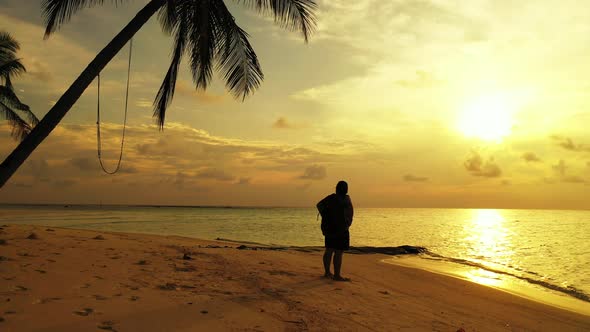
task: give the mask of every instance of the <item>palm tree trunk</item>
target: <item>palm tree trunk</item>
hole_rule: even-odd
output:
[[[3,186],[35,149],[50,133],[57,125],[99,73],[155,13],[165,4],[167,0],[151,0],[123,29],[93,60],[73,83],[57,102],[30,133],[3,162],[0,166],[0,188]]]

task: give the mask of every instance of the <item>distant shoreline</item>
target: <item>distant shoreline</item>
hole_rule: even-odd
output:
[[[108,208],[176,208],[199,209],[311,209],[315,209],[314,205],[306,206],[269,206],[213,205],[160,205],[138,204],[80,204],[58,203],[0,203],[0,207],[57,207],[68,208],[85,207]],[[567,209],[545,208],[499,208],[477,207],[366,207],[358,206],[354,208],[361,209],[365,208],[368,209],[417,209],[463,210],[527,210],[550,211],[590,211],[590,208],[584,209]]]

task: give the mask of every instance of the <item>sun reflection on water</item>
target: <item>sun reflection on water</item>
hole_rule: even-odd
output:
[[[478,268],[475,268],[467,272],[463,275],[470,280],[477,283],[490,286],[500,286],[503,282],[503,281],[498,274],[490,271]]]
[[[478,258],[477,263],[485,263],[495,269],[501,268],[511,264],[513,253],[511,246],[510,231],[504,226],[505,220],[499,210],[488,209],[484,210],[473,210],[471,219],[465,223],[466,236],[465,240],[468,245],[469,256]],[[498,274],[476,267],[466,273],[466,277],[475,282],[488,285],[497,286],[503,282]]]

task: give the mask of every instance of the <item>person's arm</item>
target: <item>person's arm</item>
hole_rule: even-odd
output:
[[[354,213],[354,210],[352,202],[349,195],[348,197],[347,195],[348,202],[347,215],[346,215],[348,227],[349,227],[352,225]]]

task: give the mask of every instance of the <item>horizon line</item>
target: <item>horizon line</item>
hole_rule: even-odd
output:
[[[269,206],[261,205],[257,206],[253,205],[184,205],[164,204],[160,205],[154,204],[121,204],[79,203],[6,203],[0,202],[0,206],[37,206],[60,207],[127,207],[150,208],[206,208],[235,209],[247,209],[296,208],[314,208],[314,205],[306,206],[295,206],[267,205]],[[372,207],[358,206],[355,208],[397,209],[455,209],[478,210],[549,210],[590,211],[590,208],[544,208],[540,207],[522,208],[514,208],[498,207],[496,208],[486,207],[429,207],[425,206],[421,207]]]

